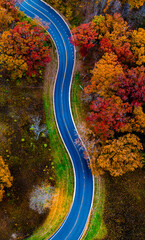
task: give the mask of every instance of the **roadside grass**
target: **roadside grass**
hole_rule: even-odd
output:
[[[94,180],[95,189],[94,194],[94,200],[93,205],[88,223],[87,224],[85,232],[82,238],[82,239],[87,240],[102,239],[107,234],[107,230],[105,225],[103,221],[104,201],[105,201],[105,186],[104,181],[102,177],[95,177]],[[73,82],[71,92],[71,102],[72,112],[76,125],[80,122],[84,120],[85,116],[85,110],[82,102],[80,99],[82,88],[83,87],[81,82],[79,72],[76,72]]]
[[[55,78],[57,70],[57,63],[56,61],[57,57],[55,51],[55,47],[51,56],[52,62],[48,64],[47,71],[45,75],[44,88],[44,105],[45,109],[47,126],[48,130],[50,145],[51,156],[47,156],[53,158],[53,162],[56,173],[56,182],[55,193],[53,197],[52,202],[48,216],[42,226],[34,232],[32,236],[27,239],[32,240],[41,240],[49,238],[60,226],[69,212],[72,202],[73,198],[74,182],[74,178],[72,165],[68,154],[63,144],[56,125],[55,121],[55,117],[53,111],[53,90]]]
[[[83,239],[88,240],[92,239],[90,240],[102,239],[106,236],[107,232],[106,226],[105,225],[103,221],[104,202],[105,200],[105,189],[104,182],[103,178],[99,177],[95,177],[95,181],[94,179],[95,185],[95,189],[94,200],[91,214],[90,219],[88,224],[87,229],[83,237]]]
[[[82,102],[80,101],[80,97],[82,90],[83,87],[81,82],[80,80],[80,76],[79,72],[76,72],[73,80],[71,91],[71,107],[74,120],[76,124],[76,125],[80,122],[85,118],[85,112]]]

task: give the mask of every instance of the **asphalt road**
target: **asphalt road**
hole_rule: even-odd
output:
[[[42,1],[38,0],[26,0],[21,3],[20,10],[24,11],[28,16],[32,17],[37,16],[44,21],[50,23],[48,31],[53,39],[57,48],[59,64],[58,72],[55,84],[54,93],[54,109],[57,125],[62,139],[70,156],[72,163],[74,171],[74,176],[75,182],[73,203],[68,215],[65,220],[61,226],[57,231],[50,239],[59,240],[76,240],[80,239],[84,231],[87,222],[91,207],[92,203],[93,195],[93,178],[90,169],[89,169],[86,161],[83,157],[83,150],[80,150],[78,146],[77,147],[75,143],[75,139],[79,136],[76,135],[76,130],[72,116],[71,112],[70,101],[70,90],[73,71],[75,59],[75,52],[74,48],[70,43],[70,31],[67,25],[58,13],[53,9]]]

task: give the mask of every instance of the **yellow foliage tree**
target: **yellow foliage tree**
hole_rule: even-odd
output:
[[[96,170],[95,172],[96,174],[100,174],[100,170],[101,168],[102,172],[109,171],[110,175],[114,176],[114,177],[123,175],[125,173],[130,171],[134,171],[136,168],[141,167],[143,166],[142,162],[143,158],[141,154],[141,152],[143,149],[143,147],[141,143],[139,138],[136,135],[128,133],[128,134],[118,138],[118,139],[106,141],[106,145],[102,147],[102,148],[99,154],[96,154],[96,159],[95,166]],[[94,168],[94,163],[93,166]]]
[[[136,107],[134,107],[133,115],[132,118],[129,119],[128,123],[124,125],[122,129],[119,131],[124,132],[131,132],[129,133],[134,132],[143,133],[144,135],[145,131],[145,113],[143,112],[143,108],[140,106]]]
[[[143,108],[140,106],[136,108],[135,107],[134,112],[136,123],[139,127],[140,125],[140,132],[145,133],[145,113],[143,112]]]
[[[137,8],[137,9],[145,3],[145,0],[121,0],[122,3],[126,3],[125,2],[129,3],[131,8]]]
[[[9,71],[11,73],[11,77],[12,79],[16,79],[18,77],[22,77],[23,73],[23,72],[27,71],[28,67],[26,62],[24,60],[20,54],[16,54],[16,52],[14,49],[14,44],[12,36],[10,32],[11,31],[4,31],[0,39],[0,64],[5,71]]]
[[[8,29],[9,25],[11,24],[14,19],[11,15],[12,14],[8,13],[6,9],[1,7],[0,8],[0,32],[4,31],[4,30]]]
[[[45,0],[50,3],[54,6],[54,8],[58,9],[56,10],[60,10],[60,11],[63,15],[64,13],[68,21],[71,21],[73,18],[74,13],[76,9],[76,4],[78,7],[79,8],[80,8],[79,1],[77,0],[66,0],[68,1],[60,0]]]
[[[114,16],[107,14],[105,15],[105,19],[102,18],[104,17],[96,16],[95,15],[93,22],[97,23],[97,25],[99,28],[99,37],[100,41],[102,38],[108,38],[112,43],[115,47],[118,46],[120,46],[125,43],[130,41],[129,40],[130,32],[128,28],[128,24],[121,16],[121,15],[116,13],[116,14],[112,15]]]
[[[94,68],[92,71],[93,77],[92,75],[91,81],[91,85],[90,85],[85,88],[85,92],[87,93],[96,92],[100,94],[102,96],[109,97],[113,95],[113,89],[111,90],[110,84],[116,83],[115,82],[119,74],[123,74],[123,69],[121,65],[117,60],[117,56],[113,53],[105,53],[105,55],[96,63]]]
[[[1,155],[0,157],[0,200],[1,202],[3,197],[4,191],[4,187],[7,187],[8,188],[12,186],[13,177],[12,177],[8,167],[8,165],[6,165]]]
[[[135,30],[132,32],[131,45],[131,49],[134,54],[135,55],[137,59],[136,64],[141,65],[145,63],[145,30],[142,28],[137,29],[139,30]]]

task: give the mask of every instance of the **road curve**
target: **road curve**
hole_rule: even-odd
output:
[[[70,104],[70,90],[75,59],[75,52],[74,48],[70,43],[70,32],[69,28],[65,22],[59,14],[51,7],[42,1],[40,0],[24,0],[20,6],[20,10],[25,12],[28,16],[32,17],[37,16],[44,21],[50,23],[48,31],[55,43],[57,49],[59,65],[54,89],[54,110],[57,126],[62,139],[71,159],[74,171],[74,176],[75,182],[73,202],[70,210],[65,220],[58,230],[50,238],[50,240],[77,240],[81,239],[83,233],[86,225],[92,204],[94,187],[92,174],[88,166],[86,161],[83,156],[83,150],[80,150],[78,146],[77,147],[75,143],[75,139],[77,138],[75,125],[72,116]]]

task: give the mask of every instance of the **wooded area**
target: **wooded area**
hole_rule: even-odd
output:
[[[101,174],[105,171],[109,171],[112,176],[120,176],[128,171],[132,171],[138,167],[142,167],[144,159],[144,149],[145,145],[144,138],[145,130],[144,125],[145,115],[144,111],[145,103],[145,85],[144,50],[145,46],[144,35],[145,31],[144,28],[132,29],[126,21],[122,18],[120,14],[116,13],[113,15],[106,14],[98,16],[95,16],[91,22],[84,24],[72,29],[72,34],[71,41],[75,46],[79,47],[79,51],[82,57],[87,57],[93,52],[97,55],[97,59],[92,70],[90,71],[91,77],[84,89],[84,93],[91,96],[93,100],[89,103],[90,109],[86,118],[87,124],[86,135],[89,127],[93,132],[94,134],[88,138],[90,142],[95,140],[96,151],[93,151],[90,161],[90,167],[95,175]],[[134,149],[132,148],[134,144]]]

